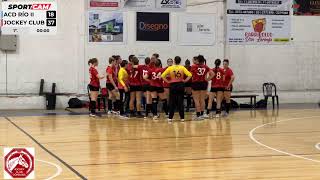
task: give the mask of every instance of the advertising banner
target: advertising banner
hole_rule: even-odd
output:
[[[291,28],[290,17],[288,16],[237,16],[228,16],[227,24],[228,28],[228,42],[231,44],[277,44],[286,43],[290,41]]]
[[[227,3],[227,14],[239,14],[260,15],[289,15],[290,13],[291,5],[291,1],[293,0],[228,0]]]
[[[185,0],[156,0],[156,9],[161,10],[178,11],[184,11],[186,9],[187,5],[187,1]]]
[[[170,39],[170,17],[169,13],[161,13],[141,12],[137,12],[136,17],[136,40],[139,41],[169,41]]]
[[[89,9],[111,10],[127,9],[138,10],[155,10],[162,11],[160,10],[167,11],[182,11],[186,9],[187,4],[187,0],[88,0],[89,5]]]
[[[110,10],[117,10],[124,7],[125,2],[121,0],[88,0],[89,5],[89,9],[93,9]]]
[[[212,14],[186,14],[179,17],[178,39],[178,42],[182,45],[214,45],[215,43],[215,16]]]
[[[294,15],[314,16],[320,16],[320,0],[293,0],[293,9]]]
[[[123,43],[124,41],[124,37],[125,28],[126,28],[124,24],[124,16],[122,12],[113,12],[99,11],[95,10],[97,11],[89,11],[88,32],[89,42],[102,43],[115,43],[113,42]]]

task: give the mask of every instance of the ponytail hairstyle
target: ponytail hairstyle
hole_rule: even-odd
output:
[[[217,73],[218,69],[219,68],[221,64],[221,60],[220,59],[216,59],[215,62],[215,73]]]
[[[96,58],[92,58],[88,61],[88,65],[91,66],[97,63],[98,63],[98,59]]]
[[[189,67],[191,64],[190,60],[188,58],[185,62],[185,67]]]
[[[139,63],[139,59],[138,58],[134,56],[133,58],[132,56],[132,61],[133,65],[138,65]]]
[[[151,61],[150,57],[146,57],[145,60],[145,65],[149,65]]]
[[[197,57],[199,64],[205,64],[205,60],[206,61],[203,55],[200,55]]]
[[[115,60],[113,57],[109,57],[109,64],[112,64]]]
[[[157,59],[155,63],[156,68],[157,67],[161,67],[162,65],[162,63],[160,59]]]
[[[123,60],[120,64],[121,67],[125,67],[128,63],[128,61],[127,60]]]

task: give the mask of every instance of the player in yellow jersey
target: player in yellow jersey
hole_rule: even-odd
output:
[[[126,69],[128,65],[128,61],[124,60],[123,60],[120,65],[121,68],[120,69],[118,73],[118,87],[120,94],[120,105],[118,105],[120,109],[120,118],[125,119],[127,119],[126,115],[125,117],[124,107],[124,103],[125,99],[129,97],[129,76]]]
[[[169,106],[169,117],[168,122],[172,122],[173,116],[174,116],[174,112],[176,107],[178,108],[181,121],[184,122],[184,95],[185,83],[189,81],[191,79],[192,75],[184,66],[180,65],[181,61],[181,58],[177,55],[174,59],[174,65],[173,65],[169,67],[163,72],[161,76],[162,78],[165,82],[170,84]],[[169,75],[170,79],[170,80],[167,79],[167,75]]]

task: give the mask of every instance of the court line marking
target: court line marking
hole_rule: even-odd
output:
[[[296,157],[297,158],[306,160],[318,163],[320,163],[320,160],[317,160],[313,159],[298,155],[287,152],[274,148],[262,143],[259,141],[254,137],[254,133],[256,130],[266,126],[269,125],[281,122],[285,122],[290,121],[302,119],[308,119],[318,117],[316,118],[320,117],[320,116],[312,116],[308,117],[304,117],[294,118],[286,119],[278,121],[268,123],[260,125],[252,129],[249,133],[249,135],[250,139],[259,145],[271,150],[275,151],[279,153],[285,154],[292,157]]]
[[[45,147],[32,136],[19,126],[16,124],[11,120],[7,117],[4,117],[5,119],[18,129],[27,136],[35,143],[41,148],[56,159],[70,170],[80,178],[83,180],[87,180],[87,178],[85,177],[76,170],[71,166],[67,163],[52,152]]]
[[[57,169],[56,173],[50,177],[44,180],[49,180],[54,179],[54,178],[59,176],[62,172],[62,170],[61,166],[60,166],[56,164],[51,162],[38,159],[35,160],[41,162],[42,162],[56,167]]]
[[[320,150],[320,143],[319,143],[315,145],[315,148],[319,150]]]

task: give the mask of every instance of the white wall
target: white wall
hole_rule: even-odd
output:
[[[130,54],[139,54],[150,55],[155,52],[159,53],[162,59],[179,55],[184,59],[193,57],[198,54],[204,54],[212,67],[215,58],[223,58],[224,52],[224,26],[223,21],[224,9],[222,1],[196,6],[189,6],[187,11],[197,13],[213,13],[217,15],[216,46],[196,46],[192,47],[176,45],[177,34],[175,26],[177,22],[177,13],[172,13],[171,20],[171,43],[135,43],[135,12],[127,12],[128,24],[128,41],[126,45],[93,45],[87,43],[86,16],[86,2],[82,0],[57,0],[58,6],[58,32],[56,36],[19,36],[18,52],[8,53],[8,93],[13,94],[38,94],[39,82],[43,77],[48,83],[57,82],[57,92],[84,94],[88,79],[87,64],[88,58],[96,57],[100,59],[100,68],[103,72],[108,57],[114,54],[119,54],[125,58]],[[320,54],[320,36],[318,32],[320,25],[319,17],[292,17],[292,36],[294,40],[290,45],[264,46],[227,46],[226,55],[230,60],[237,77],[235,84],[235,91],[253,91],[260,92],[262,82],[271,81],[276,82],[280,90],[285,90],[280,95],[282,102],[317,102],[320,86],[320,66],[318,62]],[[0,51],[0,94],[5,94],[5,54]],[[196,4],[202,1],[189,0],[188,4]],[[43,107],[42,103],[35,103],[39,105],[31,107]],[[0,103],[0,109],[6,108],[3,103]],[[64,104],[58,102],[60,108]],[[15,107],[14,102],[10,108]],[[46,90],[50,90],[49,84]],[[31,102],[34,98],[29,98]]]

